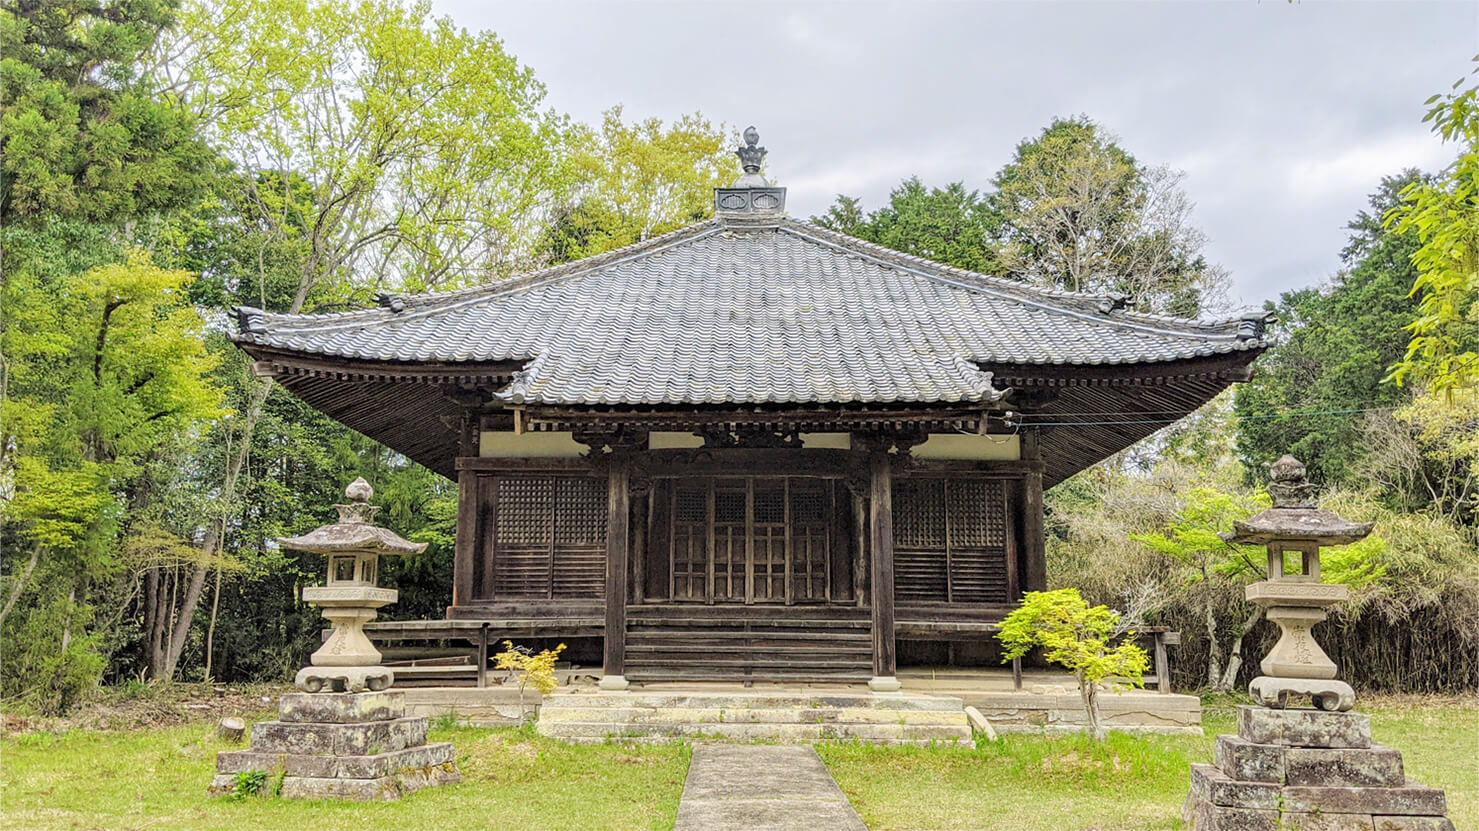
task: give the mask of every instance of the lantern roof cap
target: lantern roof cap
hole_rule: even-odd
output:
[[[357,478],[346,489],[347,504],[334,505],[339,513],[339,522],[323,526],[300,536],[278,538],[282,547],[327,555],[339,554],[412,555],[424,552],[428,544],[410,542],[392,531],[374,525],[374,515],[380,508],[368,504],[374,489],[362,478]]]
[[[1359,523],[1347,520],[1332,512],[1318,508],[1314,503],[1314,487],[1307,479],[1305,465],[1287,454],[1271,465],[1269,491],[1273,499],[1273,506],[1245,521],[1234,521],[1234,533],[1219,535],[1229,543],[1266,545],[1277,542],[1312,542],[1322,546],[1350,544],[1366,537],[1374,527],[1374,522]]]

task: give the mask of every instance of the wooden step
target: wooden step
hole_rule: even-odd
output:
[[[629,661],[633,655],[658,654],[677,652],[693,652],[713,654],[747,654],[762,651],[748,645],[691,645],[676,646],[669,644],[634,644],[630,642],[625,646]],[[834,649],[818,650],[814,645],[799,645],[769,646],[763,648],[764,653],[781,656],[798,655],[807,656],[820,654],[860,654],[871,658],[871,650],[865,644],[855,649]]]

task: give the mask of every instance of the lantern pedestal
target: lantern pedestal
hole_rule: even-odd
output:
[[[278,721],[257,722],[252,728],[251,749],[218,753],[216,773],[208,792],[217,796],[234,792],[239,774],[262,770],[281,778],[270,788],[285,798],[338,798],[360,800],[390,800],[422,788],[461,781],[451,743],[427,743],[427,717],[406,717],[403,692],[371,692],[367,693],[292,693],[280,698]]]
[[[323,616],[332,624],[332,631],[324,643],[311,657],[309,666],[300,670],[295,679],[297,688],[310,693],[326,690],[356,692],[366,690],[386,690],[394,680],[392,671],[380,665],[381,655],[364,633],[363,626],[377,617],[377,608],[395,601],[398,596],[397,590],[370,586],[330,586],[306,587],[301,591],[304,601],[321,607]]]

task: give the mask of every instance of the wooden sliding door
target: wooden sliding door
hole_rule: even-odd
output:
[[[833,572],[849,572],[845,542],[838,539],[838,482],[834,479],[802,477],[676,477],[659,480],[654,489],[652,549],[648,560],[666,559],[667,586],[648,585],[648,596],[683,602],[762,604],[767,603],[819,603],[850,594],[850,586],[838,585]]]

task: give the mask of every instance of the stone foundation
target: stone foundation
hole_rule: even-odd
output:
[[[1239,707],[1237,736],[1221,735],[1216,740],[1215,765],[1192,764],[1191,786],[1183,812],[1184,822],[1195,831],[1454,831],[1447,817],[1444,793],[1406,779],[1400,752],[1371,743],[1369,718],[1364,713]]]
[[[451,743],[426,743],[427,718],[405,716],[404,694],[397,692],[370,692],[362,693],[296,693],[283,696],[279,705],[279,720],[253,724],[251,749],[218,753],[216,774],[208,790],[213,796],[233,793],[240,773],[263,770],[268,776],[264,792],[290,798],[341,798],[363,800],[390,800],[421,788],[460,781]]]

